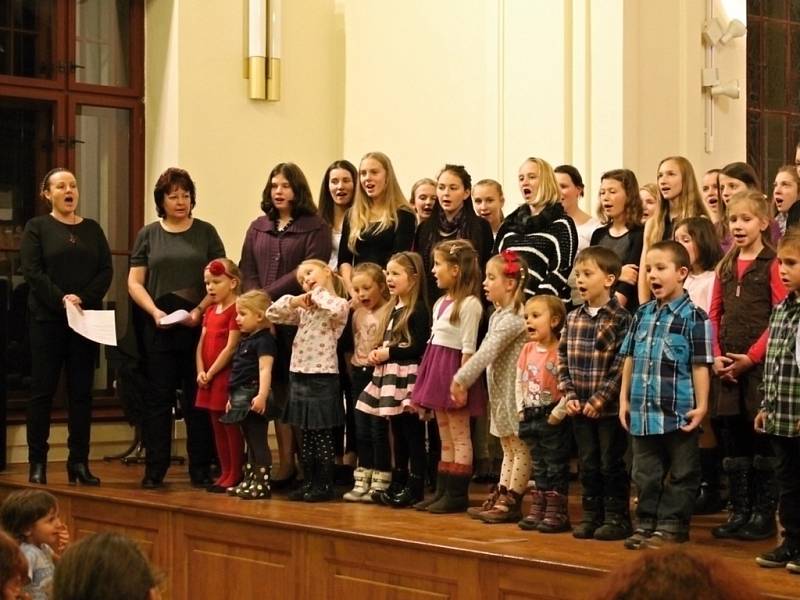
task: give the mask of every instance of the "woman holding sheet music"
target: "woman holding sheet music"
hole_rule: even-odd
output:
[[[28,403],[26,419],[31,483],[46,484],[46,469],[52,400],[62,371],[65,366],[68,401],[68,455],[67,470],[70,483],[97,485],[101,482],[88,469],[93,378],[98,345],[68,328],[65,308],[67,304],[86,309],[99,309],[112,280],[112,263],[108,242],[99,224],[95,221],[78,215],[79,191],[74,173],[57,167],[46,174],[39,193],[52,211],[28,220],[21,244],[20,255],[23,274],[30,290],[28,301],[32,367],[31,397]]]
[[[187,451],[189,459],[189,473],[193,486],[204,487],[212,483],[209,472],[213,459],[214,446],[210,422],[206,411],[195,409],[196,375],[195,353],[200,331],[199,327],[204,310],[211,303],[205,292],[203,276],[204,267],[212,260],[226,256],[223,244],[214,226],[191,216],[197,200],[195,186],[188,172],[177,168],[170,168],[161,174],[155,186],[154,197],[159,220],[142,228],[138,235],[131,255],[128,288],[131,298],[145,314],[141,324],[141,337],[145,368],[152,390],[145,398],[142,439],[146,452],[146,466],[142,486],[149,489],[161,487],[171,460],[172,412],[176,390],[182,390],[184,416],[187,432]],[[178,324],[164,325],[161,320],[180,308],[190,314]]]

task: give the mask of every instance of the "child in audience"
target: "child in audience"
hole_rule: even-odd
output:
[[[383,343],[369,353],[368,359],[374,370],[372,380],[358,398],[357,409],[380,419],[390,418],[394,444],[396,485],[389,491],[394,474],[374,469],[369,494],[373,502],[400,507],[408,506],[423,499],[426,458],[425,453],[425,426],[410,402],[417,378],[418,365],[430,332],[429,310],[426,303],[425,280],[421,256],[412,252],[400,252],[390,257],[386,270],[386,282],[390,294],[389,309],[381,325]]]
[[[535,295],[525,303],[525,321],[529,341],[522,349],[517,362],[516,406],[520,437],[527,445],[533,461],[533,477],[535,482],[529,514],[518,522],[519,527],[526,530],[537,530],[543,533],[557,533],[571,529],[568,511],[569,456],[571,446],[569,424],[562,419],[550,419],[560,405],[560,394],[557,381],[557,360],[559,337],[567,314],[560,299],[551,295]]]
[[[575,264],[577,286],[584,303],[568,315],[559,347],[558,360],[559,387],[567,403],[567,410],[573,417],[573,427],[578,450],[583,512],[581,522],[573,531],[573,536],[580,539],[616,540],[623,539],[631,533],[629,510],[629,482],[624,458],[628,445],[627,435],[618,420],[619,409],[618,402],[622,362],[618,351],[630,323],[630,315],[612,293],[622,266],[619,256],[608,248],[594,246],[579,252]]]
[[[214,259],[205,267],[204,274],[205,287],[211,303],[204,313],[202,329],[196,352],[197,384],[196,407],[208,410],[213,430],[215,446],[221,469],[220,477],[206,490],[213,493],[221,493],[239,483],[242,469],[243,439],[238,426],[220,422],[228,399],[228,382],[231,360],[238,344],[240,333],[236,321],[236,297],[240,287],[241,275],[237,265],[227,258]]]
[[[57,501],[53,495],[43,490],[23,489],[9,494],[0,506],[0,523],[6,532],[19,541],[21,550],[27,560],[29,583],[24,587],[24,591],[29,594],[32,600],[48,600],[51,596],[51,588],[55,564],[70,542],[69,532],[60,519]]]
[[[441,459],[438,469],[436,495],[415,505],[417,509],[435,513],[464,512],[468,506],[468,488],[472,473],[472,447],[470,431],[470,417],[483,413],[486,400],[486,391],[480,378],[469,390],[465,400],[451,398],[450,388],[453,376],[476,351],[478,331],[484,308],[479,297],[481,273],[476,250],[469,241],[459,239],[438,243],[433,252],[434,265],[432,270],[437,286],[444,293],[434,304],[431,337],[421,362],[412,399],[415,405],[435,411],[441,440]]]
[[[769,337],[766,355],[763,382],[763,397],[755,422],[756,431],[766,434],[777,459],[776,469],[780,499],[779,520],[784,529],[784,539],[779,546],[758,556],[755,562],[764,567],[784,567],[794,573],[800,573],[800,476],[800,367],[797,354],[798,330],[800,323],[800,229],[790,229],[779,244],[777,257],[781,279],[789,291],[788,297],[772,311],[769,324]]]
[[[638,305],[637,281],[643,242],[642,211],[638,182],[633,172],[627,169],[616,169],[602,174],[599,198],[598,216],[604,224],[592,234],[591,245],[607,248],[615,252],[622,264],[621,274],[615,278],[616,284],[613,291],[620,305],[633,313]]]
[[[684,246],[690,258],[690,271],[684,283],[684,287],[693,303],[709,314],[716,276],[715,269],[723,255],[720,244],[719,225],[701,217],[692,217],[680,221],[676,224],[674,237],[677,242]],[[709,410],[703,422],[699,440],[702,478],[694,508],[694,514],[714,514],[720,511],[723,505],[720,495],[720,477],[721,463],[716,436],[712,427],[711,417],[715,410],[719,386],[718,378],[712,378],[711,383]]]
[[[29,596],[23,591],[24,587],[28,580],[28,566],[27,561],[20,548],[18,542],[6,533],[0,531],[0,599],[5,600],[28,600]]]
[[[356,401],[371,381],[374,369],[369,360],[369,353],[380,345],[383,322],[389,308],[387,302],[389,294],[383,269],[375,263],[367,262],[354,266],[352,280],[355,296],[356,307],[352,315],[354,350],[350,359],[352,394]],[[371,501],[369,494],[373,471],[386,472],[391,468],[388,420],[359,410],[354,407],[356,442],[358,465],[354,473],[354,488],[342,496],[345,501]]]
[[[303,485],[289,495],[289,499],[316,502],[332,500],[334,496],[335,451],[333,429],[344,424],[344,409],[339,385],[337,341],[346,326],[349,312],[348,294],[340,277],[333,272],[326,262],[314,258],[302,262],[297,270],[297,277],[306,293],[296,296],[284,295],[267,309],[267,318],[274,323],[297,325],[298,330],[293,343],[290,368],[290,399],[283,417],[286,422],[301,429],[303,433],[301,456],[305,478]]]
[[[638,488],[637,529],[624,542],[628,549],[655,548],[688,541],[689,525],[701,474],[697,438],[697,430],[707,410],[710,377],[708,367],[712,362],[711,325],[705,313],[693,304],[682,286],[690,268],[689,255],[683,246],[670,239],[652,244],[645,258],[646,274],[654,300],[639,307],[619,352],[624,358],[619,406],[619,416],[622,426],[632,434],[633,460],[633,478]]]
[[[237,425],[242,429],[240,434],[247,442],[247,461],[241,485],[228,488],[228,493],[249,500],[270,498],[271,492],[271,472],[272,458],[267,435],[268,420],[280,417],[271,396],[272,369],[278,345],[270,329],[270,324],[265,315],[269,305],[269,297],[262,290],[251,290],[236,299],[236,322],[242,335],[233,358],[229,382],[229,398],[226,408],[226,414],[219,420],[227,426]]]
[[[527,446],[519,439],[519,424],[515,407],[515,372],[516,360],[525,341],[525,325],[522,313],[524,298],[526,267],[522,259],[513,251],[507,250],[489,259],[483,286],[487,299],[496,307],[489,320],[488,331],[476,353],[456,372],[451,385],[452,399],[462,404],[466,403],[467,389],[476,382],[485,370],[489,384],[490,434],[499,438],[503,449],[503,460],[497,489],[484,504],[467,513],[488,523],[516,522],[520,520],[522,499],[530,475],[531,461]]]
[[[768,539],[776,534],[775,514],[777,495],[772,448],[764,436],[755,436],[752,424],[761,403],[761,387],[770,313],[785,297],[786,290],[782,283],[770,237],[771,203],[758,191],[745,191],[734,194],[728,201],[727,212],[733,245],[719,264],[709,314],[714,327],[714,370],[719,378],[720,388],[714,417],[719,426],[719,440],[723,455],[723,468],[728,475],[731,509],[726,522],[711,531],[715,537],[748,540]]]

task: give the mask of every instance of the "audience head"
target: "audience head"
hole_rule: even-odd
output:
[[[794,163],[799,177],[800,175],[800,141],[798,141],[796,148],[795,160]]]
[[[599,194],[600,204],[598,208],[598,216],[602,222],[623,225],[628,228],[635,227],[642,223],[642,205],[639,193],[639,185],[634,173],[627,169],[615,169],[602,174]]]
[[[64,553],[56,567],[53,583],[53,600],[155,600],[161,597],[158,589],[159,581],[141,550],[132,540],[118,533],[106,532],[91,535],[70,546]]]
[[[495,180],[491,179],[483,179],[474,184],[472,191],[472,201],[474,209],[477,215],[489,222],[493,232],[497,231],[504,218],[503,214],[504,196],[501,184]]]
[[[35,489],[22,489],[9,494],[0,506],[0,524],[6,532],[20,542],[26,542],[38,545],[45,543],[55,547],[54,530],[60,529],[62,525],[58,516],[58,505],[55,496],[45,490]]]
[[[677,597],[690,599],[699,598],[706,600],[753,600],[762,597],[749,582],[736,573],[732,567],[719,558],[706,553],[692,552],[681,548],[673,550],[660,550],[656,552],[645,552],[615,569],[607,578],[604,587],[593,596],[593,600],[672,600]]]
[[[355,193],[355,187],[358,176],[356,167],[349,161],[343,159],[335,161],[329,165],[324,174],[321,184],[318,205],[320,215],[323,220],[330,225],[334,224],[335,207],[346,209],[352,205]]]
[[[436,202],[436,181],[430,178],[423,178],[418,180],[412,185],[410,197],[414,210],[417,216],[418,223],[422,223],[430,217]]]
[[[560,200],[567,214],[570,215],[580,209],[579,204],[580,198],[584,196],[585,188],[583,180],[581,175],[577,168],[571,165],[559,165],[554,170],[554,174],[560,193]]]
[[[171,167],[162,172],[158,178],[154,187],[154,200],[158,217],[162,219],[168,217],[168,212],[165,206],[166,199],[174,200],[181,196],[188,195],[189,203],[189,210],[187,214],[178,216],[190,217],[196,205],[196,191],[195,184],[187,171],[179,168]]]
[[[22,591],[28,580],[28,563],[19,546],[18,542],[4,532],[0,532],[0,600],[17,600],[22,597]]]
[[[779,168],[774,181],[773,192],[773,198],[776,208],[779,213],[787,213],[798,199],[800,192],[800,176],[796,168],[792,165],[785,165]]]
[[[660,195],[658,187],[655,183],[646,183],[641,187],[639,191],[642,207],[642,223],[646,222],[651,217],[655,214],[657,205],[660,201]]]
[[[518,173],[519,188],[525,201],[531,208],[532,212],[537,213],[547,206],[559,201],[561,196],[554,172],[550,164],[541,158],[529,157],[520,167]]]
[[[289,215],[292,220],[301,216],[318,214],[306,177],[302,171],[296,164],[289,162],[277,164],[268,175],[267,181],[262,193],[261,209],[272,221],[276,221],[283,216]]]

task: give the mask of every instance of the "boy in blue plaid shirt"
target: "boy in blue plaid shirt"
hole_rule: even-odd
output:
[[[785,300],[775,307],[770,319],[768,342],[763,374],[763,396],[760,410],[755,419],[755,430],[767,434],[777,460],[777,475],[779,490],[779,520],[784,529],[784,540],[778,547],[757,557],[756,562],[761,566],[770,568],[783,567],[794,573],[800,573],[800,369],[798,365],[800,345],[799,329],[800,325],[800,228],[789,228],[779,245],[777,258],[781,280],[789,292]]]
[[[655,243],[646,254],[646,274],[654,300],[643,305],[638,309],[619,352],[624,358],[619,417],[622,424],[632,435],[633,463],[633,479],[638,488],[637,529],[624,543],[628,549],[655,548],[688,540],[690,519],[701,476],[698,443],[698,428],[707,410],[710,378],[709,367],[713,362],[710,322],[705,312],[692,303],[682,285],[690,269],[690,258],[684,247],[676,242],[668,240]],[[669,482],[664,481],[669,472]]]

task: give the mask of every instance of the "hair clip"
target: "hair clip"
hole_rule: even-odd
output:
[[[500,255],[504,262],[503,272],[505,276],[515,277],[519,277],[521,272],[521,267],[518,254],[512,250],[505,249],[500,254]]]
[[[449,252],[449,255],[452,256],[457,256],[457,255],[459,248],[455,245],[451,245]]]
[[[227,269],[223,262],[215,259],[208,264],[206,268],[213,276],[219,277],[224,275],[230,279],[234,279],[233,275],[230,274]]]

